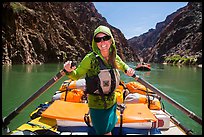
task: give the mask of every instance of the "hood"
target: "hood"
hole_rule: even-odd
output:
[[[111,32],[109,28],[105,26],[100,25],[100,26],[95,29],[94,34],[92,41],[92,48],[93,52],[94,52],[100,56],[102,56],[98,47],[97,46],[96,42],[94,41],[94,37],[99,33],[101,32],[106,34],[110,36],[111,36],[112,42],[112,44],[110,48],[110,52],[113,50],[117,51],[116,50],[116,48],[115,41]]]

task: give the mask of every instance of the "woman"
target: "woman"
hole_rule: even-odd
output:
[[[115,93],[114,91],[117,87],[119,85],[120,77],[118,70],[126,72],[126,75],[131,76],[136,72],[131,68],[123,62],[116,52],[116,48],[115,41],[111,32],[109,28],[102,25],[95,29],[92,42],[92,46],[93,52],[86,55],[76,69],[76,66],[71,67],[72,61],[68,61],[64,64],[64,68],[68,73],[68,78],[75,80],[79,79],[85,76],[86,82],[86,91],[88,94],[88,105],[89,107],[91,120],[94,128],[97,134],[111,135],[111,132],[117,122],[116,108],[117,106]]]

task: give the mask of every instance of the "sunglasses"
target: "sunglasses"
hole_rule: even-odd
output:
[[[102,41],[103,38],[103,41],[107,41],[111,39],[111,36],[105,35],[107,36],[101,37],[95,37],[94,40],[97,44],[98,43]]]

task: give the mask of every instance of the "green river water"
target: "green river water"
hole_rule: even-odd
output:
[[[152,70],[148,72],[135,71],[137,72],[135,73],[150,83],[170,97],[185,107],[189,110],[193,112],[198,116],[202,118],[202,68],[195,67],[189,66],[181,66],[183,67],[169,65],[157,64],[151,64]],[[45,64],[41,65],[20,65],[6,66],[2,66],[2,117],[6,117],[10,113],[16,108],[18,107],[40,88],[49,80],[59,72],[62,68],[64,64]],[[22,124],[29,120],[29,115],[39,104],[50,100],[56,90],[58,90],[63,81],[68,78],[65,76],[54,85],[39,97],[31,103],[18,115],[12,120],[8,126],[10,130],[14,130]],[[191,119],[182,112],[175,108],[170,104],[168,102],[164,102],[165,108],[171,113],[186,127],[192,130],[194,134],[198,135],[202,135],[202,126],[198,124]],[[121,79],[126,82],[134,81],[134,79],[125,75],[121,72]],[[136,63],[128,62],[131,67],[135,68]]]

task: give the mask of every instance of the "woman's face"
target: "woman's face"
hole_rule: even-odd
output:
[[[98,33],[95,37],[95,39],[94,37],[96,44],[97,42],[97,45],[101,52],[109,52],[109,49],[111,45],[112,41],[111,42],[111,37],[103,33]]]

